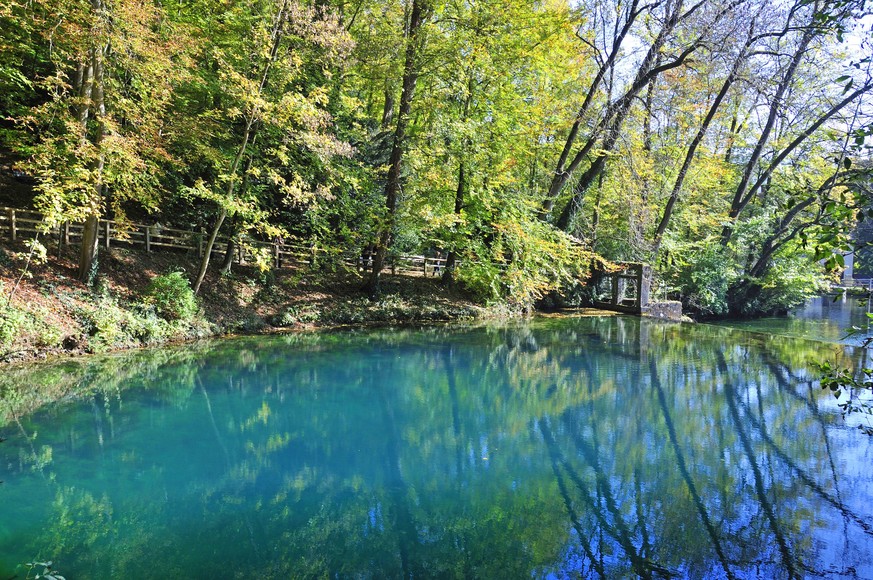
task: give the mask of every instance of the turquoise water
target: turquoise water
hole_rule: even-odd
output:
[[[746,330],[856,346],[860,345],[867,339],[873,337],[873,329],[869,327],[870,319],[866,314],[872,305],[867,298],[844,296],[823,296],[815,298],[786,316],[761,318],[750,320],[718,322],[719,325]]]
[[[823,356],[848,363],[854,352],[827,344],[702,325],[673,325],[624,317],[535,320],[498,326],[334,332],[245,339],[7,370],[0,381],[0,579],[23,573],[19,565],[35,559],[48,560],[67,578],[477,577],[481,578],[660,577],[873,577],[873,442],[844,421],[833,401],[819,390],[807,362]]]

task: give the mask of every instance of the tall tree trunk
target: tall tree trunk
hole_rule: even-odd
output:
[[[733,223],[741,212],[747,205],[758,191],[765,187],[771,178],[773,173],[790,154],[816,131],[841,110],[861,96],[873,90],[873,82],[869,81],[851,93],[820,116],[774,157],[765,170],[761,172],[757,179],[751,186],[743,188],[742,183],[737,192],[742,188],[746,195],[735,196],[729,215],[730,221],[722,233],[722,241],[725,245],[730,241],[733,231]]]
[[[598,180],[597,191],[595,197],[594,206],[592,212],[591,237],[591,246],[592,250],[596,251],[597,239],[600,217],[601,204],[602,200],[603,188],[605,177],[604,173],[601,173]]]
[[[691,15],[702,6],[704,2],[699,2],[683,13],[683,2],[680,0],[672,5],[669,13],[657,36],[650,46],[637,71],[635,78],[624,95],[610,105],[601,123],[605,129],[605,136],[599,148],[600,152],[579,180],[574,188],[573,194],[556,221],[556,227],[568,232],[576,214],[581,207],[584,196],[599,174],[605,169],[607,158],[603,153],[611,152],[617,141],[624,123],[631,110],[634,101],[641,91],[663,73],[683,65],[693,53],[703,46],[705,36],[709,31],[704,31],[692,42],[688,44],[676,58],[661,65],[662,55],[661,51],[676,26]],[[567,169],[575,169],[593,149],[599,138],[595,132]],[[733,6],[728,4],[716,17],[711,27],[723,18]]]
[[[248,114],[239,149],[231,165],[225,196],[226,200],[231,200],[234,195],[236,183],[236,175],[242,160],[246,153],[248,145],[255,132],[255,123],[260,112],[256,104]],[[284,31],[284,25],[287,18],[289,6],[287,0],[282,0],[271,36],[272,41],[271,50],[267,61],[264,65],[257,91],[255,96],[260,97],[266,84],[272,64],[276,61]],[[209,237],[205,246],[199,269],[193,287],[195,295],[199,293],[208,268],[212,252],[221,227],[227,216],[226,206],[222,206],[216,219]]]
[[[659,65],[662,58],[662,49],[678,23],[689,17],[702,6],[704,2],[699,2],[683,13],[683,0],[669,4],[669,14],[638,68],[634,78],[624,95],[609,104],[600,121],[590,133],[587,141],[566,168],[562,163],[568,157],[571,144],[565,145],[556,174],[542,207],[542,214],[547,217],[553,208],[555,201],[574,172],[595,148],[601,135],[605,130],[606,136],[599,150],[610,151],[618,137],[624,121],[639,93],[664,72],[683,65],[686,61],[703,43],[705,32],[690,44],[674,59],[664,64]],[[556,224],[561,229],[566,230],[581,205],[581,199],[605,165],[604,156],[599,156],[586,171],[575,188],[572,198],[565,207]],[[716,17],[716,22],[722,18],[731,7],[727,7]],[[574,130],[578,130],[578,126],[574,124]],[[575,138],[572,130],[571,135]]]
[[[89,215],[84,221],[78,268],[78,280],[89,285],[93,280],[98,250],[98,231],[99,219],[97,215]]]
[[[656,82],[654,80],[648,84],[645,102],[645,117],[643,141],[643,150],[648,153],[650,153],[652,149],[652,112]]]
[[[764,148],[768,141],[778,116],[782,110],[784,96],[792,85],[795,74],[800,63],[816,33],[816,28],[811,24],[804,29],[799,43],[778,85],[769,109],[768,116],[758,140],[746,165],[734,195],[728,215],[729,221],[725,226],[722,232],[722,242],[725,246],[732,236],[733,230],[732,222],[736,219],[744,204],[752,176],[756,169]]]
[[[465,137],[462,142],[458,174],[458,182],[455,195],[454,206],[454,213],[457,219],[459,219],[464,206],[467,186],[466,156],[468,148],[470,144],[469,140]],[[466,123],[469,118],[475,87],[474,77],[472,71],[468,75],[467,90],[467,95],[464,101],[461,116],[462,123]],[[453,281],[457,262],[457,252],[453,246],[448,253],[442,278],[443,284],[448,284]]]
[[[730,313],[737,316],[744,315],[748,306],[764,289],[760,279],[765,276],[771,265],[771,260],[778,250],[793,239],[805,229],[818,223],[824,210],[819,206],[816,217],[794,225],[799,215],[817,201],[826,200],[828,194],[846,174],[840,169],[843,156],[841,156],[838,168],[814,193],[796,203],[787,210],[761,245],[758,255],[750,247],[748,258],[744,270],[747,274],[734,283],[728,291]]]
[[[90,69],[93,76],[89,89],[91,104],[96,125],[93,144],[98,151],[98,156],[93,168],[94,181],[92,197],[89,206],[89,213],[86,218],[84,227],[78,267],[78,280],[87,283],[93,282],[98,249],[98,226],[104,191],[103,176],[105,158],[101,150],[106,131],[105,120],[106,113],[104,84],[103,47],[94,47],[91,52],[91,60]],[[87,122],[89,111],[83,108],[80,112],[80,123],[83,129],[83,139],[87,139]],[[101,7],[101,0],[92,0],[92,7],[96,13]]]
[[[193,288],[194,294],[199,294],[200,289],[206,274],[214,246],[221,227],[227,216],[227,211],[223,206],[219,212],[206,243],[198,272]],[[233,191],[232,180],[228,186],[228,193],[232,195]]]
[[[394,118],[395,98],[394,87],[392,82],[389,80],[385,82],[384,93],[384,101],[382,117],[380,126],[383,131],[387,131],[391,124]]]
[[[222,276],[226,276],[230,274],[232,267],[234,254],[238,244],[236,240],[236,236],[239,228],[239,220],[235,215],[231,222],[230,229],[223,259],[219,269]],[[244,169],[241,187],[241,194],[245,195],[248,190],[250,182],[250,171],[253,161],[253,157],[249,155]],[[256,134],[252,139],[253,146],[257,138]]]
[[[727,146],[725,151],[724,160],[725,164],[730,164],[733,157],[733,150],[737,136],[743,127],[739,120],[739,115],[741,103],[741,98],[738,94],[734,107],[734,112],[731,119],[731,123],[727,139]]]
[[[430,12],[429,0],[413,0],[407,36],[401,97],[398,117],[394,134],[385,191],[385,203],[386,215],[380,227],[373,263],[373,270],[364,289],[372,296],[376,296],[379,291],[380,278],[392,240],[393,230],[395,224],[398,199],[401,188],[402,167],[412,103],[419,74],[418,62],[423,42],[421,30]]]
[[[711,123],[733,84],[741,67],[746,60],[749,51],[754,41],[753,35],[755,24],[754,20],[750,26],[748,36],[719,92],[716,96],[695,136],[689,145],[685,157],[674,184],[653,238],[651,261],[656,263],[662,241],[672,216],[674,209],[688,172],[693,162],[697,149],[705,136]],[[731,128],[733,132],[736,122],[736,115]]]
[[[619,28],[617,20],[613,36],[610,52],[600,66],[597,73],[589,86],[582,104],[575,118],[567,137],[556,167],[555,173],[542,209],[545,215],[553,209],[555,200],[579,163],[573,164],[568,168],[566,164],[577,137],[581,125],[590,108],[603,80],[607,73],[611,71],[620,52],[621,45],[637,17],[645,10],[649,8],[648,4],[642,9],[638,9],[639,1],[634,0],[628,9],[623,25]]]
[[[458,183],[456,191],[454,206],[454,215],[460,216],[464,203],[466,184],[465,160],[462,158],[459,165],[458,176]],[[450,284],[454,279],[454,272],[457,261],[457,253],[453,247],[448,253],[442,278],[443,284]]]
[[[223,260],[220,266],[220,272],[222,276],[226,276],[230,274],[232,268],[234,253],[236,249],[235,236],[236,228],[234,224],[231,228],[225,250]]]

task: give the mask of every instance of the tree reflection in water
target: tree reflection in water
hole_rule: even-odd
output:
[[[819,394],[806,362],[817,358],[821,344],[705,326],[669,325],[629,318],[546,319],[498,326],[336,332],[247,339],[11,370],[0,379],[0,467],[0,578],[14,574],[17,563],[50,558],[68,577],[351,576],[380,577],[794,577],[841,574],[873,577],[866,554],[873,546],[871,443],[843,425],[837,408]]]

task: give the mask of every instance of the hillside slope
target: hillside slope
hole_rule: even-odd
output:
[[[168,252],[152,253],[121,248],[101,250],[98,281],[90,289],[75,279],[75,256],[71,248],[59,253],[56,246],[50,246],[48,259],[42,264],[30,264],[22,278],[28,252],[24,244],[1,240],[0,245],[0,283],[3,297],[0,303],[0,361],[27,360],[56,355],[111,351],[226,334],[263,332],[353,324],[401,324],[468,319],[482,316],[485,311],[460,293],[444,288],[437,279],[403,275],[386,276],[380,300],[369,301],[360,290],[363,278],[355,271],[325,272],[302,269],[285,269],[263,275],[251,266],[236,266],[230,276],[222,277],[211,271],[198,302],[199,312],[188,320],[164,320],[143,298],[151,280],[161,274],[181,270],[189,279],[196,265],[196,257]]]

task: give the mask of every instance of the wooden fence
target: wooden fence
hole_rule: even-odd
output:
[[[121,223],[111,220],[99,220],[98,231],[98,242],[101,247],[109,248],[114,246],[139,247],[147,252],[160,251],[178,251],[203,256],[207,233],[203,231],[192,231],[166,227],[160,224]],[[306,243],[300,240],[276,242],[269,242],[245,238],[235,245],[233,261],[238,264],[254,263],[259,259],[267,259],[274,268],[294,268],[316,265],[320,256],[324,257],[337,251],[319,247],[316,243]],[[62,247],[81,243],[84,228],[82,223],[64,223],[45,232],[43,216],[37,211],[6,207],[0,207],[0,231],[4,237],[13,241],[35,237],[38,232]],[[432,276],[438,276],[445,268],[446,259],[417,255],[399,255],[389,260],[385,267],[387,271]],[[363,270],[370,268],[372,260],[371,256],[354,254],[350,252],[340,252],[340,259],[348,265]],[[229,240],[228,236],[219,236],[213,246],[212,257],[223,256]]]

